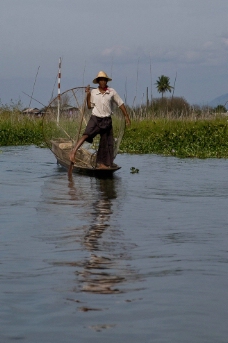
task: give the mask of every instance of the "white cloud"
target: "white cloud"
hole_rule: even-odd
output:
[[[222,42],[225,47],[228,47],[228,37],[222,37]]]
[[[123,56],[129,49],[127,47],[121,46],[112,46],[114,47],[107,48],[102,51],[101,55],[104,56]]]
[[[198,51],[186,51],[183,55],[183,61],[187,63],[197,63],[195,62],[199,63],[203,61],[203,59],[202,54]]]
[[[209,41],[205,42],[202,46],[203,49],[207,50],[213,48],[213,42],[212,41]]]

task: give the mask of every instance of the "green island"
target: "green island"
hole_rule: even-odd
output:
[[[223,106],[217,106],[217,108],[201,108],[198,106],[192,107],[182,98],[163,98],[159,99],[155,99],[152,103],[134,108],[127,108],[132,122],[131,126],[126,128],[124,136],[120,146],[120,153],[145,154],[159,154],[167,156],[174,156],[184,158],[228,158],[228,118],[226,110]],[[42,118],[23,114],[19,103],[8,105],[0,105],[0,146],[35,145],[41,147],[45,147],[45,143],[42,128]]]

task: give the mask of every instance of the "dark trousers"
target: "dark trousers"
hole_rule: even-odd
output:
[[[93,142],[93,138],[98,134],[100,134],[100,139],[99,146],[97,154],[97,163],[102,163],[110,167],[113,163],[114,158],[113,154],[114,144],[113,134],[112,121],[111,117],[106,117],[102,118],[91,115],[91,117],[89,121],[85,130],[84,135],[88,135],[87,142],[91,143]]]

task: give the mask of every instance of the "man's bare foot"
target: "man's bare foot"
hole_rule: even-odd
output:
[[[96,170],[97,169],[110,169],[110,167],[105,165],[101,163],[102,164],[97,164]]]

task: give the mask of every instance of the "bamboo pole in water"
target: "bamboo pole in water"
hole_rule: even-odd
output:
[[[57,112],[58,110],[57,115],[57,123],[59,123],[60,111],[60,90],[61,74],[61,58],[59,58],[59,65],[58,80],[58,107]]]

